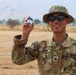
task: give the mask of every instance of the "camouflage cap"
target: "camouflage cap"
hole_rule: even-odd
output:
[[[74,18],[69,14],[67,9],[63,6],[57,5],[58,6],[53,6],[49,9],[49,13],[45,14],[43,17],[43,21],[47,23],[48,23],[49,19],[49,16],[54,13],[61,13],[67,16],[68,16],[68,17],[70,20],[69,24],[70,23],[74,21]]]

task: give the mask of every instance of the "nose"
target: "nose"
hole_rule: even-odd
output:
[[[59,22],[56,18],[54,22]]]

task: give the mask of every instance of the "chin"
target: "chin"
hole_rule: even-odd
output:
[[[61,33],[63,31],[54,30],[56,31],[52,31],[55,33]]]

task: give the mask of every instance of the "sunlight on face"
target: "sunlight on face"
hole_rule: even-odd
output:
[[[57,33],[60,32],[65,32],[66,30],[66,25],[68,24],[69,20],[69,19],[64,17],[64,20],[59,22],[57,19],[57,17],[54,22],[49,21],[49,24],[52,30],[52,31],[56,33],[57,31]],[[60,14],[56,13],[51,16],[53,16],[58,17],[56,16],[62,15],[63,17],[63,14]]]

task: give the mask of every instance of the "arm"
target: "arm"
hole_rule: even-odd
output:
[[[28,62],[32,61],[38,58],[39,53],[39,49],[38,51],[39,48],[39,46],[38,42],[35,42],[30,45],[32,46],[25,47],[26,44],[28,39],[27,38],[23,40],[19,39],[21,38],[21,35],[17,35],[16,37],[15,35],[14,42],[12,52],[12,59],[13,63],[14,63],[19,65],[24,64]]]
[[[68,68],[66,65],[65,71],[66,69],[66,71],[70,71],[72,74],[76,74],[76,44],[75,39],[71,44],[70,49],[67,50],[68,53],[63,54],[62,57],[64,59],[68,59],[67,63],[66,64],[67,66],[68,63]],[[75,43],[74,44],[74,42],[75,42]]]
[[[34,27],[34,23],[32,22],[32,24],[30,25],[27,24],[27,20],[24,22],[23,29],[22,29],[22,36],[21,35],[15,36],[15,38],[14,38],[14,45],[13,45],[13,49],[12,49],[12,60],[15,63],[20,65],[20,64],[23,64],[33,60],[38,57],[38,51],[37,51],[38,49],[37,49],[38,47],[35,47],[34,45],[31,45],[30,47],[25,47],[26,44],[27,44],[27,40],[30,33],[33,30]],[[37,48],[35,49],[35,48]],[[35,51],[36,50],[36,51]]]

